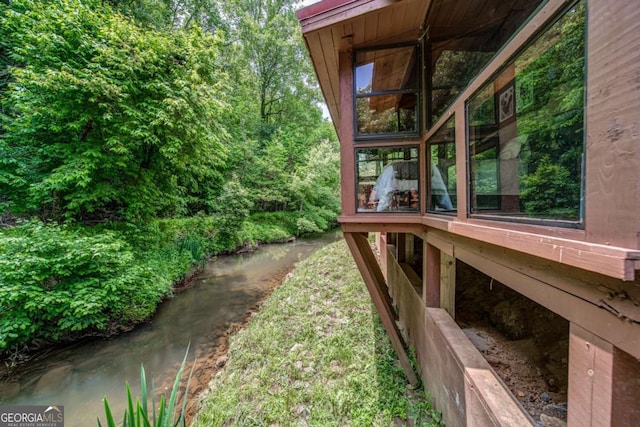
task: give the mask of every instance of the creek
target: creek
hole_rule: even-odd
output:
[[[291,269],[299,261],[307,257],[320,247],[341,237],[341,232],[332,232],[313,239],[300,239],[293,243],[264,245],[254,252],[218,257],[209,261],[190,287],[162,303],[151,320],[132,331],[110,339],[91,339],[51,351],[45,356],[32,361],[13,372],[12,377],[0,383],[0,405],[62,405],[64,409],[65,427],[97,426],[97,416],[104,425],[103,397],[107,396],[117,422],[121,421],[126,403],[125,380],[130,383],[133,396],[140,396],[140,365],[144,364],[149,390],[152,379],[157,389],[169,389],[189,345],[188,360],[216,360],[223,352],[221,345],[229,334],[237,330],[249,315]]]

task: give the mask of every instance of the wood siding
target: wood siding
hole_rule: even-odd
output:
[[[604,244],[640,249],[640,35],[640,2],[616,0],[612,1],[588,1],[587,77],[586,126],[586,190],[585,211],[587,240]]]

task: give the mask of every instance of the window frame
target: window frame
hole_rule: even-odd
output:
[[[430,137],[425,140],[426,170],[426,186],[425,191],[426,195],[425,200],[426,202],[425,207],[426,213],[431,214],[451,216],[458,216],[457,194],[459,183],[458,185],[456,138],[455,113],[449,116],[431,135]],[[431,170],[433,164],[432,161],[432,147],[450,143],[454,143],[454,164],[456,168],[456,184],[455,182],[456,192],[452,199],[450,193],[449,196],[453,202],[455,198],[455,206],[450,210],[438,210],[433,208],[431,203],[432,197],[432,177]],[[441,131],[446,130],[450,121],[454,125],[450,128],[453,134],[453,142],[431,142]]]
[[[386,140],[384,145],[378,144],[354,145],[353,149],[354,161],[354,184],[355,191],[353,196],[353,200],[356,215],[405,215],[412,216],[421,215],[422,209],[424,205],[424,190],[421,185],[422,181],[421,158],[423,154],[423,146],[418,142],[413,141],[409,143],[393,143],[392,141]],[[418,205],[415,211],[411,210],[391,210],[379,211],[368,210],[364,211],[360,210],[359,203],[360,170],[359,166],[358,151],[369,149],[389,149],[393,150],[398,149],[414,149],[417,151],[415,159],[417,166],[418,173],[417,182],[418,187],[417,189],[419,200]]]
[[[477,73],[468,80],[466,86],[462,87],[459,93],[451,99],[446,107],[439,116],[433,117],[432,94],[432,82],[434,70],[431,65],[431,41],[423,36],[421,40],[422,44],[420,53],[423,60],[423,64],[424,71],[421,82],[424,82],[424,91],[423,92],[425,117],[423,119],[425,126],[425,133],[431,133],[440,127],[440,122],[444,117],[448,117],[448,113],[462,99],[464,103],[471,96],[466,96],[469,87],[488,69],[492,68],[492,64],[496,61],[503,51],[529,24],[549,3],[555,1],[569,2],[571,4],[575,4],[579,0],[540,0],[539,4],[534,10],[522,23],[516,31],[512,33],[487,62],[479,69]],[[527,46],[532,40],[536,38],[540,31],[536,30],[534,36],[530,41],[520,45],[519,50]],[[550,20],[554,22],[554,17]],[[570,5],[565,8],[569,9]]]
[[[478,86],[468,93],[469,87],[475,82],[475,78],[460,95],[464,105],[465,156],[466,172],[466,213],[469,219],[487,220],[505,223],[509,223],[555,227],[560,228],[585,230],[585,189],[587,140],[587,91],[588,69],[588,0],[573,0],[564,2],[563,6],[558,8],[552,16],[523,43],[486,78],[480,81]],[[584,50],[583,103],[583,124],[580,178],[580,188],[578,212],[580,217],[576,220],[565,220],[554,218],[539,218],[523,216],[511,216],[507,214],[493,215],[489,213],[481,213],[473,212],[472,198],[473,196],[471,175],[470,122],[469,112],[470,100],[492,83],[510,66],[515,63],[519,56],[535,43],[573,8],[581,2],[584,4],[585,13],[584,34],[585,46]],[[498,54],[484,67],[488,68],[497,61]],[[429,134],[436,134],[440,126]],[[527,22],[535,16],[541,10],[537,11]],[[449,111],[455,103],[449,106]],[[546,1],[542,5],[546,5]]]
[[[354,143],[371,142],[383,142],[413,139],[419,138],[421,134],[422,124],[422,109],[423,97],[422,84],[423,76],[421,64],[422,62],[421,45],[419,41],[403,43],[384,45],[380,45],[357,49],[353,50],[352,79],[352,89],[353,137]],[[416,83],[415,88],[409,89],[400,89],[368,92],[364,93],[358,93],[357,88],[356,74],[358,54],[364,52],[402,48],[405,47],[412,47],[415,60]],[[415,122],[414,129],[410,131],[361,134],[358,131],[358,124],[357,103],[358,99],[376,96],[391,95],[401,95],[404,94],[413,94],[416,96],[415,117]]]

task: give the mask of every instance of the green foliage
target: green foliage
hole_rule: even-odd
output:
[[[340,159],[337,144],[329,140],[325,140],[310,149],[305,164],[298,168],[290,185],[294,201],[299,206],[300,216],[297,234],[302,234],[312,232],[317,232],[331,228],[337,221],[337,215],[340,211],[340,188],[339,175]]]
[[[561,218],[571,218],[575,216],[575,206],[579,206],[580,182],[576,182],[571,176],[570,172],[562,166],[553,163],[548,156],[544,156],[540,161],[535,172],[524,177],[524,189],[521,194],[526,212]]]
[[[173,20],[171,8],[173,0],[106,0],[106,2],[113,6],[117,10],[121,11],[124,14],[133,17],[136,21],[142,25],[153,27],[166,27],[172,24]]]
[[[222,40],[197,28],[161,32],[143,29],[96,1],[61,0],[55,3],[16,0],[3,12],[0,35],[8,47],[10,58],[21,66],[9,68],[13,81],[2,101],[10,113],[5,118],[0,144],[0,188],[6,197],[5,206],[16,212],[34,212],[47,217],[75,219],[114,217],[135,220],[161,214],[186,212],[189,195],[202,195],[220,185],[222,178],[217,168],[225,158],[224,139],[227,131],[218,119],[225,105],[225,77],[217,62]]]
[[[216,240],[216,252],[228,251],[236,248],[242,244],[241,232],[243,222],[248,218],[252,204],[248,196],[249,192],[236,180],[232,180],[227,182],[221,195],[216,199],[213,208],[216,214],[216,220],[218,224],[218,232]]]
[[[0,105],[4,113],[0,122],[0,211],[9,211],[14,215],[37,215],[44,219],[92,223],[117,219],[141,223],[151,218],[220,212],[216,205],[226,181],[235,180],[248,189],[253,211],[299,210],[301,201],[291,184],[305,168],[310,150],[326,139],[335,140],[334,129],[321,118],[319,90],[299,31],[292,0],[260,2],[201,0],[60,0],[54,3],[17,0],[0,10],[0,88]],[[226,233],[224,246],[231,247],[235,238]],[[327,208],[316,199],[301,204]],[[338,151],[336,144],[326,147],[332,156]],[[337,211],[334,202],[328,210]]]
[[[521,85],[530,88],[533,95],[532,105],[518,116],[518,133],[528,136],[528,169],[522,179],[523,187],[521,193],[526,213],[573,220],[580,218],[580,204],[582,172],[582,158],[584,147],[585,18],[584,4],[580,3],[570,11],[539,40],[522,55],[522,65],[517,63],[519,67],[527,67],[517,76]]]
[[[74,228],[68,226],[46,225],[35,221],[0,232],[0,311],[4,312],[0,320],[0,354],[21,345],[39,341],[54,341],[76,333],[86,334],[104,330],[113,324],[122,326],[148,318],[162,299],[171,293],[171,285],[188,275],[193,268],[201,265],[214,246],[209,237],[214,235],[212,218],[197,217],[182,221],[160,222],[137,228],[126,226],[121,230]]]
[[[253,202],[253,211],[299,210],[299,199],[291,185],[300,168],[306,164],[310,150],[326,139],[335,140],[335,134],[329,123],[323,122],[318,104],[320,95],[299,29],[292,0],[258,2],[239,0],[218,2],[223,14],[229,17],[226,24],[230,39],[242,41],[225,51],[225,55],[234,87],[232,101],[236,111],[229,117],[230,131],[234,136],[229,144],[230,154],[230,176],[234,173],[246,188],[251,189],[250,197]]]
[[[283,241],[300,232],[297,222],[300,217],[298,212],[259,213],[249,216],[247,202],[237,196],[247,193],[236,183],[229,186],[220,201],[227,201],[220,216],[197,215],[189,218],[151,221],[144,225],[117,223],[89,228],[50,224],[32,221],[13,228],[0,229],[0,313],[0,354],[38,342],[45,343],[87,334],[102,333],[145,320],[152,315],[160,301],[171,294],[173,284],[186,278],[203,265],[209,255],[233,250],[248,243]]]
[[[186,234],[188,235],[181,236],[178,241],[178,247],[180,252],[186,252],[191,256],[191,261],[198,265],[202,269],[206,260],[206,256],[204,252],[203,244],[201,239],[191,234]]]
[[[176,410],[179,385],[186,362],[188,352],[188,348],[175,379],[168,403],[163,393],[161,396],[157,408],[154,401],[151,410],[149,414],[148,401],[149,398],[153,399],[155,395],[154,387],[152,382],[151,396],[147,397],[147,384],[145,371],[142,365],[140,377],[141,383],[141,397],[136,397],[134,405],[130,387],[126,382],[127,408],[124,413],[122,424],[116,424],[114,417],[106,396],[104,400],[106,427],[114,427],[121,425],[124,427],[174,427],[178,426],[182,427],[186,426],[185,413],[187,399],[183,397],[183,402],[179,411]],[[193,367],[184,391],[184,396],[186,396],[193,371]],[[97,421],[99,427],[103,427],[99,417]]]
[[[141,308],[133,303],[149,305],[144,299],[136,299],[130,293],[133,289],[146,293],[149,298],[163,290],[148,286],[156,280],[153,273],[136,264],[134,254],[130,246],[115,233],[107,232],[92,236],[70,228],[52,225],[46,226],[38,222],[30,222],[0,235],[0,309],[4,314],[0,320],[0,351],[4,351],[17,344],[37,339],[57,338],[62,334],[90,329],[99,330],[106,328],[112,315],[123,310],[130,312]]]
[[[0,353],[26,344],[51,341],[108,330],[150,317],[161,299],[171,294],[171,284],[187,278],[210,254],[234,250],[242,244],[285,240],[294,235],[331,228],[339,211],[337,145],[333,126],[322,119],[318,102],[320,94],[300,35],[292,1],[144,0],[57,0],[53,2],[13,1],[0,3],[0,215],[25,218],[38,217],[52,225],[33,222],[0,231],[0,310]]]
[[[472,78],[474,78],[477,74],[489,61],[493,56],[495,52],[462,51],[448,50],[444,50],[438,59],[435,65],[431,84],[438,89],[432,90],[432,112],[431,123],[435,123],[441,115]]]
[[[193,426],[232,425],[252,426],[275,425],[350,426],[439,425],[438,416],[425,392],[411,389],[389,340],[375,312],[361,277],[345,242],[341,241],[324,247],[297,265],[295,271],[277,288],[248,326],[239,333],[231,343],[225,368],[213,380],[209,394],[203,402]]]
[[[278,212],[264,212],[251,214],[249,219],[243,225],[242,237],[244,242],[253,245],[258,243],[284,241],[295,235],[297,230],[296,223],[298,216],[297,212],[287,212],[282,211]]]

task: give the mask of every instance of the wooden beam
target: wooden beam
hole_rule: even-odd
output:
[[[396,252],[395,256],[399,263],[400,262],[405,262],[407,254],[406,253],[406,233],[398,233],[397,236],[396,248]]]
[[[452,318],[455,319],[455,299],[456,281],[455,258],[441,251],[440,256],[440,306],[447,311]]]
[[[416,386],[418,381],[412,365],[409,359],[406,344],[403,340],[397,325],[391,301],[382,272],[368,241],[366,235],[359,233],[344,233],[344,236],[380,317],[384,327],[395,349],[402,367],[408,380],[412,386]]]
[[[353,52],[340,52],[339,58],[340,116],[341,118],[339,128],[340,151],[341,167],[341,189],[342,215],[354,215],[356,211],[355,160],[355,156],[353,146],[353,137],[354,133],[353,124],[352,92],[353,84],[353,65],[352,60],[353,56]]]
[[[547,285],[552,286],[590,303],[597,307],[603,308],[617,316],[633,323],[640,324],[640,281],[627,282],[558,263],[537,258],[524,253],[513,251],[494,245],[457,236],[451,236],[436,229],[428,233],[426,238],[428,242],[452,255],[454,245],[471,250],[493,260],[497,263],[534,278]]]
[[[539,257],[617,278],[624,280],[635,280],[635,260],[640,259],[640,250],[572,240],[520,231],[505,230],[502,225],[485,226],[470,222],[455,221],[449,223],[449,231],[459,235],[486,242]]]
[[[423,243],[425,247],[424,254],[423,294],[423,301],[427,307],[431,307],[440,308],[440,260],[441,262],[440,250],[423,239]]]
[[[499,246],[588,271],[627,281],[635,280],[636,269],[640,262],[640,250],[583,241],[585,232],[559,228],[471,219],[436,218],[434,214],[424,216],[403,214],[359,214],[357,215],[344,215],[339,218],[344,230],[353,231],[410,232],[416,234],[425,233],[429,226],[447,231],[452,235],[457,235]]]
[[[387,233],[375,233],[376,237],[376,245],[378,249],[379,257],[379,262],[381,270],[386,281],[388,281],[387,269],[388,265],[387,258],[387,251],[386,249],[388,245],[387,242]]]
[[[400,5],[400,0],[356,0],[352,1],[341,2],[342,4],[318,14],[312,16],[299,18],[303,33],[314,31],[345,21],[353,19],[391,6],[396,7]],[[418,4],[421,16],[415,18],[422,20],[426,11],[429,2],[404,0],[406,2]]]
[[[466,108],[465,104],[459,104],[456,109],[451,112],[456,114],[454,118],[455,125],[456,179],[456,184],[457,191],[456,198],[457,218],[460,220],[466,220],[469,211],[468,207],[467,182],[467,155],[459,155],[467,152],[467,143],[466,132],[462,131],[466,128]]]
[[[640,400],[640,361],[615,347],[613,349],[613,359],[614,363],[612,376],[613,382],[613,392],[612,425],[626,427],[630,427],[637,424],[640,419],[640,405],[637,404]]]
[[[484,357],[473,345],[448,313],[442,309],[427,308],[425,318],[426,341],[425,386],[432,396],[435,404],[443,413],[443,423],[448,426],[488,426],[521,427],[535,425],[529,414],[524,410],[490,366]]]
[[[613,345],[571,322],[570,330],[568,402],[569,411],[568,416],[568,426],[611,426],[612,388],[611,374]]]
[[[596,335],[577,325],[572,322],[570,330],[568,402],[568,427],[595,426],[609,426],[630,427],[637,426],[640,415],[640,362]]]
[[[408,262],[413,259],[413,258],[415,254],[415,235],[412,233],[405,233],[405,245],[404,262]]]
[[[495,258],[471,247],[464,247],[457,245],[455,249],[456,258],[492,277],[521,294],[570,321],[589,329],[635,357],[640,357],[640,325],[620,318],[608,311],[570,293],[565,289],[553,286],[541,281],[534,275],[528,275],[500,263],[508,257]]]
[[[394,233],[409,233],[418,234],[424,230],[424,227],[418,223],[409,223],[405,222],[401,223],[382,222],[387,219],[387,214],[379,214],[374,223],[362,222],[341,222],[341,225],[344,232],[371,232]],[[382,215],[386,218],[381,218]],[[415,218],[419,221],[419,218]]]

